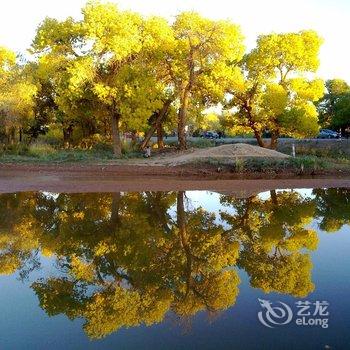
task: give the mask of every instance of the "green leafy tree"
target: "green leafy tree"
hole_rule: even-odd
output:
[[[319,224],[319,228],[327,232],[336,232],[340,230],[344,225],[348,225],[350,222],[350,192],[347,188],[341,189],[332,188],[328,189],[316,189],[312,191],[315,196],[316,210],[316,216],[321,220]]]
[[[344,128],[350,125],[350,87],[344,80],[338,79],[333,79],[331,80],[327,80],[325,85],[327,90],[322,99],[319,100],[317,104],[317,108],[319,112],[320,119],[320,123],[323,127]]]
[[[321,125],[325,127],[329,127],[335,129],[339,129],[345,132],[349,133],[350,123],[350,87],[344,80],[338,79],[333,79],[326,82],[327,91],[324,96],[317,105],[320,115],[320,121]]]

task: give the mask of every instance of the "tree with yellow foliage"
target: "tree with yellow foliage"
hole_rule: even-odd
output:
[[[89,2],[83,10],[84,19],[82,24],[86,32],[86,41],[93,43],[87,57],[82,63],[74,68],[70,86],[78,89],[89,80],[92,85],[92,89],[102,105],[107,109],[111,118],[111,124],[114,152],[116,156],[121,156],[121,130],[140,129],[144,126],[153,112],[161,108],[163,104],[165,86],[155,70],[158,61],[163,58],[162,52],[172,45],[173,38],[171,29],[164,19],[156,17],[145,19],[136,13],[121,11],[113,4],[103,4],[96,2]]]
[[[302,31],[297,33],[273,34],[263,35],[258,38],[256,48],[246,55],[242,63],[242,74],[245,78],[237,88],[231,88],[227,90],[231,97],[226,108],[232,108],[231,112],[226,114],[230,126],[238,132],[253,132],[260,147],[276,148],[278,137],[282,135],[297,137],[315,136],[319,129],[316,109],[314,103],[324,95],[324,85],[321,79],[314,78],[310,79],[309,76],[317,71],[319,64],[318,54],[322,40],[314,31]],[[271,141],[268,146],[263,140],[263,133],[268,131],[271,135]]]
[[[192,125],[203,123],[203,110],[223,104],[227,107],[220,125],[228,126],[236,133],[253,133],[260,146],[276,148],[278,137],[282,135],[297,137],[314,136],[318,131],[318,114],[314,104],[324,95],[323,81],[314,77],[319,64],[318,55],[322,40],[313,30],[290,33],[262,35],[258,38],[256,48],[244,56],[243,37],[239,27],[230,21],[208,19],[194,12],[181,12],[172,24],[162,17],[145,17],[135,12],[121,10],[113,3],[104,3],[92,0],[87,2],[82,11],[82,18],[78,20],[69,17],[64,20],[46,18],[38,28],[31,49],[33,60],[26,68],[15,64],[14,54],[0,48],[0,98],[1,122],[10,142],[14,140],[13,133],[17,130],[32,128],[31,135],[36,136],[51,123],[63,130],[64,144],[70,146],[74,134],[81,141],[98,133],[112,140],[114,154],[120,158],[123,132],[143,132],[150,125],[140,149],[147,145],[153,133],[157,131],[159,148],[163,147],[163,124],[166,120],[172,130],[177,123],[179,147],[182,151],[186,147],[186,132]],[[346,127],[347,93],[337,106],[336,121]],[[266,132],[272,136],[269,146],[262,140]],[[213,119],[208,125],[217,125]]]
[[[112,3],[103,4],[96,1],[91,1],[82,9],[83,21],[75,21],[71,18],[61,21],[47,18],[39,28],[33,44],[33,50],[39,57],[39,69],[54,82],[55,101],[63,117],[63,130],[71,133],[74,123],[88,122],[92,116],[102,118],[108,117],[115,155],[121,156],[121,130],[141,130],[153,112],[160,108],[163,104],[165,86],[154,70],[162,56],[162,51],[167,49],[173,39],[170,28],[164,19],[156,17],[145,19],[136,13],[121,11]]]
[[[32,44],[31,51],[36,57],[37,61],[33,68],[33,75],[38,82],[40,88],[38,94],[45,101],[53,100],[53,104],[48,106],[51,111],[51,117],[48,121],[59,125],[63,132],[63,138],[65,147],[69,146],[71,142],[72,134],[76,125],[81,125],[83,130],[90,129],[92,134],[95,130],[98,124],[98,120],[103,118],[104,111],[103,106],[98,105],[98,100],[92,91],[92,87],[87,80],[80,89],[75,89],[71,88],[72,80],[78,68],[80,69],[80,74],[86,73],[85,60],[88,59],[87,54],[84,50],[85,44],[84,38],[85,31],[81,23],[70,18],[60,21],[56,19],[46,18],[37,29],[37,32]]]
[[[172,27],[174,32],[175,42],[173,47],[168,54],[165,63],[171,83],[175,91],[179,101],[178,120],[178,137],[180,149],[186,149],[186,129],[188,114],[188,110],[192,102],[200,96],[209,100],[217,100],[224,97],[225,87],[235,83],[236,78],[239,74],[236,64],[242,57],[244,52],[243,37],[239,27],[229,21],[216,21],[205,18],[194,12],[185,12],[178,15]],[[231,65],[227,64],[229,61]]]
[[[15,53],[3,47],[0,47],[0,126],[7,139],[8,143],[14,144],[17,141],[22,141],[23,128],[28,127],[34,116],[34,99],[37,89],[33,82],[31,77],[27,73],[23,66],[17,63]],[[19,136],[15,137],[17,133]]]

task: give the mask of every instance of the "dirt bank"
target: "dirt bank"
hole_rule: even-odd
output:
[[[163,160],[163,163],[170,166],[176,166],[186,164],[192,164],[198,161],[203,161],[209,159],[213,161],[218,160],[224,160],[233,161],[237,159],[257,158],[272,159],[282,159],[289,158],[289,156],[285,154],[273,150],[242,143],[232,144],[202,149],[195,149],[186,154],[182,154],[168,159]]]
[[[194,190],[208,190],[229,193],[239,196],[246,196],[250,194],[272,189],[297,188],[350,187],[350,176],[339,176],[333,175],[303,178],[286,173],[274,178],[268,178],[268,174],[244,174],[218,173],[213,169],[149,166],[113,165],[107,166],[103,165],[29,165],[7,164],[0,166],[0,193],[6,193],[24,191],[79,192],[149,191]]]

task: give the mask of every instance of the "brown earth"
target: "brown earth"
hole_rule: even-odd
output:
[[[291,156],[276,151],[248,144],[238,143],[236,144],[230,144],[200,149],[192,149],[182,152],[174,151],[157,154],[149,159],[140,159],[128,161],[128,164],[159,166],[169,166],[171,167],[188,164],[194,164],[200,162],[204,162],[207,160],[216,161],[214,160],[232,162],[238,159],[257,158],[279,159],[288,158]]]
[[[336,174],[319,175],[315,177],[302,177],[289,173],[282,173],[274,176],[264,173],[250,173],[241,174],[226,172],[218,173],[215,168],[179,167],[120,165],[102,165],[58,164],[54,165],[2,164],[0,168],[0,193],[5,193],[29,191],[71,192],[105,192],[128,191],[161,191],[184,190],[208,190],[229,193],[242,197],[252,194],[273,189],[296,188],[350,187],[350,176],[340,176]]]
[[[160,154],[149,159],[142,159],[122,160],[104,164],[92,163],[86,164],[82,163],[66,164],[59,163],[41,164],[0,164],[0,192],[5,193],[21,191],[84,192],[140,191],[201,190],[221,191],[242,196],[266,190],[282,188],[350,187],[350,173],[337,170],[320,171],[313,176],[303,177],[297,175],[291,171],[281,169],[277,174],[267,169],[259,173],[246,172],[242,173],[233,172],[232,166],[222,166],[218,167],[205,162],[197,162],[198,160],[215,159],[235,160],[241,158],[262,157],[272,159],[289,157],[282,153],[246,144],[234,144],[205,149],[190,150],[183,153],[176,152]]]
[[[230,160],[252,158],[261,158],[278,159],[289,158],[289,156],[285,154],[272,150],[248,144],[239,143],[237,144],[231,144],[214,147],[198,150],[198,149],[186,154],[176,156],[167,161],[167,165],[171,166],[175,166],[185,164],[191,164],[199,160],[204,160],[208,159],[215,160]]]

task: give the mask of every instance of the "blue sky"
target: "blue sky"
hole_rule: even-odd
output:
[[[185,10],[195,10],[208,17],[216,19],[229,19],[240,25],[246,38],[246,45],[248,49],[254,46],[257,35],[272,32],[298,31],[304,29],[315,29],[325,40],[320,54],[321,60],[319,75],[326,79],[336,77],[346,79],[350,84],[350,48],[349,44],[350,10],[350,0],[295,0],[291,1],[277,0],[246,0],[242,1],[228,0],[128,0],[112,1],[118,3],[121,8],[135,10],[147,15],[153,14],[165,16],[171,20],[178,13]],[[48,0],[2,0],[0,11],[0,45],[5,45],[17,51],[24,51],[30,44],[39,23],[47,16],[63,19],[68,16],[79,17],[81,7],[85,5],[85,0],[62,0],[58,1]]]

